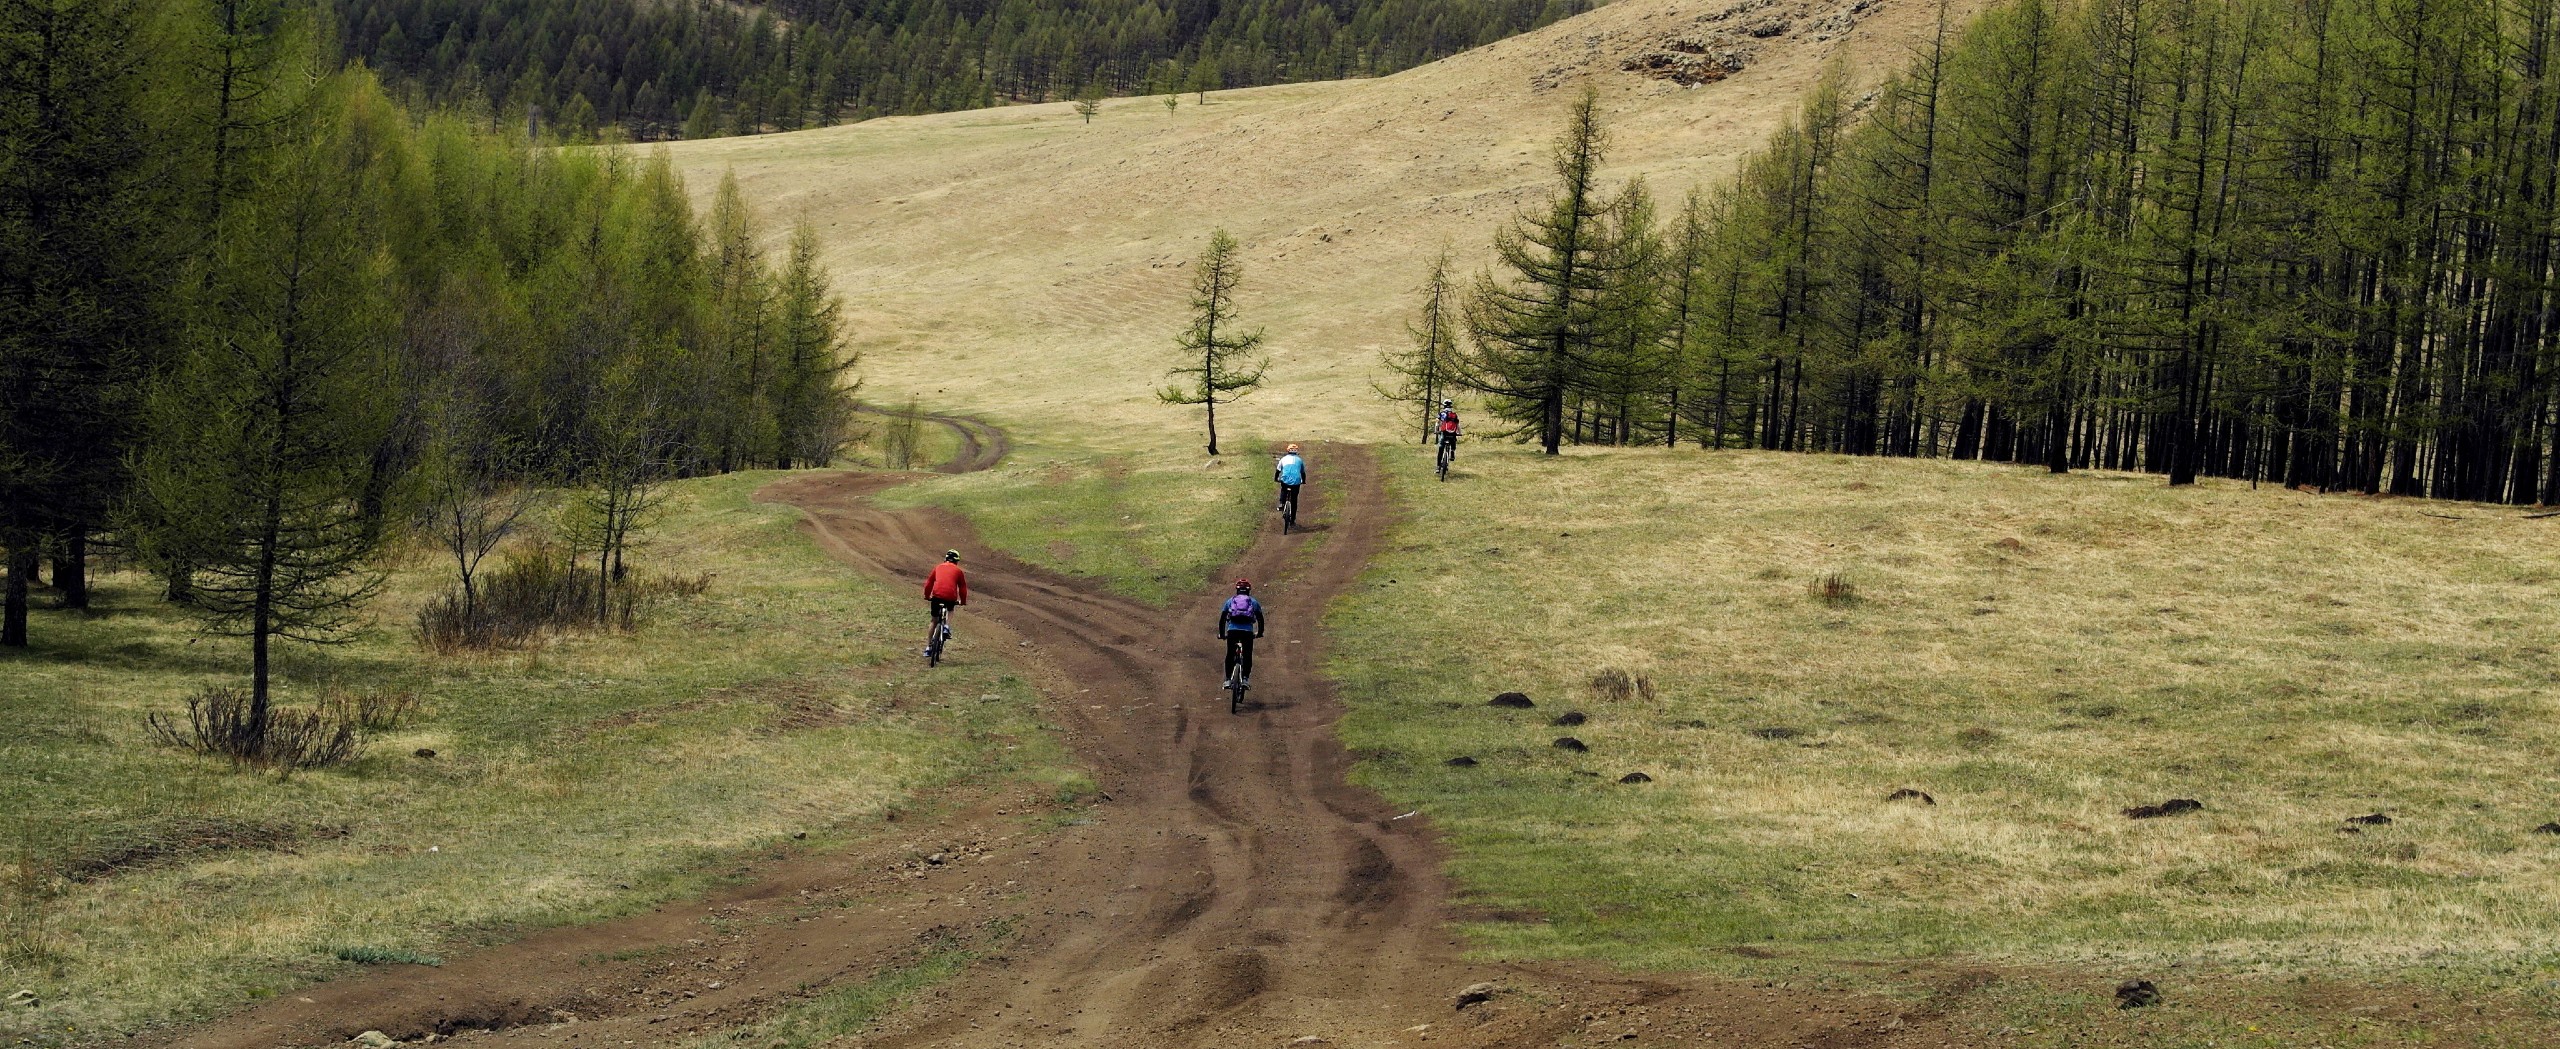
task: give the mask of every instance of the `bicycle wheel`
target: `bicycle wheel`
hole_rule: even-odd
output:
[[[948,624],[937,622],[930,635],[930,639],[926,651],[926,657],[929,668],[937,666],[947,643],[950,633]]]
[[[1297,517],[1298,502],[1293,498],[1284,502],[1282,513],[1284,535],[1288,534],[1294,530]]]
[[[1227,684],[1231,699],[1230,710],[1231,715],[1240,713],[1244,696],[1247,690],[1240,673],[1231,672]]]
[[[1437,458],[1437,479],[1445,482],[1453,455],[1453,446],[1444,441],[1440,446]]]

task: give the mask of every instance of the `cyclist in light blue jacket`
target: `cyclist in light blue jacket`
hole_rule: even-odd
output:
[[[1287,446],[1284,455],[1278,460],[1275,470],[1275,480],[1280,486],[1280,505],[1284,506],[1298,499],[1301,486],[1306,482],[1307,467],[1298,444],[1292,443]]]

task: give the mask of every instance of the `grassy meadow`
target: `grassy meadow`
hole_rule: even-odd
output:
[[[1408,525],[1329,621],[1361,780],[1428,813],[1452,840],[1473,943],[1494,957],[1587,957],[1638,967],[1749,971],[1875,959],[1959,959],[2133,973],[2200,964],[2231,972],[2459,972],[2560,1002],[2560,836],[2533,830],[2560,817],[2555,643],[2560,643],[2560,521],[2522,520],[2514,509],[2299,493],[2219,483],[2173,491],[2153,477],[1789,454],[1628,451],[1540,456],[1478,448],[1440,485],[1419,450],[1386,454]],[[2120,810],[2174,798],[2201,800],[2201,812],[2130,820]],[[1532,695],[1532,711],[1487,707],[1505,689]],[[1906,788],[1935,801],[1886,800]],[[2387,826],[2342,822],[2380,812]]]
[[[1221,445],[1228,454],[1212,459],[1192,449],[1104,452],[1059,443],[1018,443],[1004,464],[994,470],[929,479],[881,494],[876,501],[891,507],[937,506],[967,516],[985,542],[1019,560],[1063,573],[1097,579],[1119,594],[1159,605],[1194,592],[1243,552],[1269,512],[1271,460],[1261,441],[1229,440]]]
[[[149,744],[142,715],[178,707],[193,688],[242,676],[239,644],[209,637],[153,599],[142,577],[108,576],[95,613],[39,612],[32,652],[0,658],[0,876],[0,987],[35,991],[43,1005],[0,1014],[0,1042],[84,1041],[165,1020],[206,1014],[357,968],[339,953],[449,950],[533,926],[601,918],[704,887],[728,857],[809,831],[813,847],[938,785],[987,774],[1063,778],[1063,755],[1037,725],[1034,690],[1002,665],[962,659],[925,679],[909,650],[915,616],[907,597],[826,558],[793,529],[796,511],[749,501],[773,473],[679,483],[670,514],[635,554],[641,570],[713,575],[706,595],[665,605],[635,634],[570,635],[528,651],[461,659],[431,658],[408,640],[407,617],[441,582],[441,563],[421,553],[398,567],[371,634],[336,650],[289,649],[287,703],[324,682],[417,690],[426,709],[345,767],[276,780]]]

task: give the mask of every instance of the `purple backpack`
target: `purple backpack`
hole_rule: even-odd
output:
[[[1254,626],[1260,612],[1258,604],[1250,595],[1237,594],[1226,604],[1224,614],[1225,621],[1230,629],[1247,628]]]

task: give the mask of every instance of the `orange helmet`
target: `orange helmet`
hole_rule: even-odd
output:
[[[1291,453],[1298,453],[1300,450],[1300,444],[1292,443],[1286,446],[1286,452]]]

